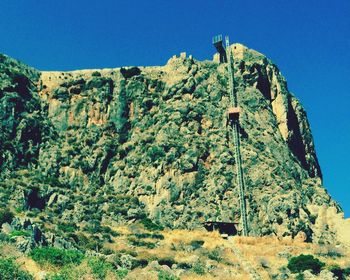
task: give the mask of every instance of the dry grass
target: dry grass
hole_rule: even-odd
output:
[[[242,266],[242,262],[232,251],[233,246],[239,249],[243,256],[264,279],[271,279],[273,275],[278,274],[280,268],[286,266],[290,257],[302,254],[312,254],[328,265],[337,264],[343,267],[350,267],[350,253],[348,249],[333,245],[322,246],[293,240],[289,238],[265,237],[234,237],[229,240],[222,239],[218,232],[208,232],[200,230],[165,230],[158,233],[163,235],[165,239],[158,239],[144,238],[144,240],[158,244],[154,249],[143,247],[132,246],[128,241],[128,237],[137,233],[143,233],[148,232],[141,226],[131,226],[119,227],[108,225],[122,235],[113,238],[114,243],[106,243],[105,247],[117,252],[123,250],[137,252],[137,258],[147,260],[174,259],[175,263],[187,264],[193,267],[196,263],[200,262],[205,270],[205,275],[197,275],[195,270],[190,268],[182,272],[180,279],[250,279]],[[54,272],[54,268],[41,268],[29,258],[19,253],[13,245],[5,244],[0,249],[0,256],[15,256],[22,267],[36,275],[40,274],[43,270]],[[157,270],[149,266],[145,268],[136,268],[128,274],[127,279],[158,279]],[[85,261],[76,268],[81,272],[81,279],[94,279]],[[219,258],[210,257],[214,250],[219,251]],[[115,275],[108,275],[109,279],[115,279]],[[192,244],[199,244],[197,247]]]
[[[6,257],[4,258],[11,257],[9,258],[14,257],[16,258],[22,256],[22,255],[17,249],[14,245],[5,243],[4,244],[0,244],[0,257]]]
[[[288,258],[302,254],[312,254],[328,264],[337,264],[346,268],[346,262],[350,257],[346,250],[332,246],[321,246],[314,244],[301,242],[290,238],[264,237],[233,237],[232,241],[222,239],[218,232],[208,232],[200,230],[167,230],[160,232],[164,236],[164,240],[158,240],[157,247],[153,249],[134,247],[130,247],[127,241],[127,236],[132,233],[145,231],[142,229],[128,228],[115,228],[116,231],[126,234],[115,239],[116,243],[111,245],[117,250],[123,249],[136,251],[140,259],[150,259],[173,258],[176,263],[183,263],[194,264],[199,261],[204,264],[210,262],[214,264],[214,268],[209,273],[207,269],[205,275],[199,275],[192,271],[191,269],[181,275],[181,279],[249,279],[249,277],[240,265],[241,261],[232,253],[231,246],[236,246],[244,256],[264,279],[271,279],[272,275],[278,274],[280,268],[286,266],[288,262]],[[219,262],[209,259],[208,254],[216,248],[220,248],[221,253]],[[195,249],[190,246],[192,241],[204,241],[203,245]],[[329,256],[330,254],[337,255],[336,259]],[[151,277],[148,272],[147,277]]]
[[[46,272],[42,269],[41,269],[39,265],[30,258],[24,256],[17,259],[16,258],[16,262],[21,266],[21,268],[27,271],[32,275],[35,276],[35,279],[41,279],[38,277],[41,273],[45,273]]]
[[[236,244],[257,245],[264,245],[269,244],[267,245],[275,244],[279,245],[290,246],[294,245],[301,246],[305,245],[308,243],[300,242],[289,237],[281,238],[279,238],[275,236],[253,237],[252,237],[235,236],[233,239]]]
[[[186,280],[198,280],[202,279],[206,280],[204,279],[210,280],[208,279],[212,279],[214,278],[210,275],[198,275],[194,273],[185,273],[181,278],[181,279]],[[227,279],[233,279],[231,278],[226,278]],[[225,279],[225,278],[221,278],[221,279]]]
[[[163,243],[165,246],[169,246],[171,244],[177,244],[182,242],[183,243],[187,244],[195,240],[203,240],[204,242],[203,248],[212,249],[218,246],[221,246],[228,242],[221,238],[220,234],[217,232],[209,232],[198,230],[190,230],[192,231],[184,230],[173,230],[171,231],[166,231],[162,232],[165,238]]]
[[[342,248],[338,248],[333,245],[327,245],[321,246],[316,244],[300,242],[289,238],[265,237],[233,237],[234,244],[239,248],[243,255],[261,275],[265,279],[270,279],[272,274],[277,274],[279,269],[280,268],[288,264],[288,259],[293,256],[297,256],[301,254],[310,254],[316,256],[322,261],[329,265],[332,264],[337,264],[343,267],[347,267],[347,261],[350,257],[349,251]]]

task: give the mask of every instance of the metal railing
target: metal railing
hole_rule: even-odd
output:
[[[220,34],[221,35],[214,36],[212,39],[212,43],[214,44],[222,41],[222,35]]]

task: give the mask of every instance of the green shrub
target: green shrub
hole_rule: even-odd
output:
[[[11,237],[15,237],[20,236],[29,237],[31,235],[30,231],[20,230],[14,230],[8,235]]]
[[[112,264],[109,263],[102,259],[98,258],[92,258],[88,260],[88,264],[91,269],[93,273],[97,278],[98,279],[105,279],[108,272],[109,271],[113,271],[113,267]]]
[[[107,226],[101,226],[101,231],[107,234],[109,234],[113,236],[114,237],[120,236],[121,234],[115,231],[109,227]]]
[[[114,212],[116,214],[127,215],[128,209],[127,207],[121,207],[113,205],[111,206],[110,206],[109,210],[110,212]]]
[[[97,71],[94,71],[92,74],[93,77],[100,77],[101,75],[101,73]]]
[[[101,231],[101,225],[99,220],[90,220],[88,226],[87,224],[84,228],[84,230],[87,232],[93,234],[102,232]]]
[[[204,242],[203,240],[192,240],[190,243],[190,245],[193,249],[194,250],[201,248],[203,246]]]
[[[152,231],[163,230],[164,228],[164,227],[160,225],[153,222],[149,218],[145,218],[141,220],[141,222],[145,228],[146,229]]]
[[[164,238],[165,237],[161,234],[153,233],[137,233],[133,235],[138,238],[147,238],[158,239],[163,240]]]
[[[149,148],[147,152],[147,156],[151,159],[152,162],[158,161],[157,160],[164,157],[165,155],[165,154],[164,150],[160,147],[156,146],[153,146]]]
[[[121,269],[132,270],[136,268],[141,267],[142,268],[147,266],[150,260],[146,259],[140,258],[139,259],[135,258],[137,256],[132,252],[123,252],[124,250],[118,252],[115,256],[113,260],[113,266],[119,270]]]
[[[176,264],[175,260],[173,259],[175,258],[169,257],[166,257],[158,259],[159,266],[160,265],[166,265],[171,268],[173,264]]]
[[[119,269],[116,271],[116,275],[117,275],[119,279],[122,279],[126,277],[129,271],[126,269]]]
[[[222,259],[222,249],[218,247],[215,248],[211,251],[209,251],[208,256],[209,259],[214,260],[218,262],[220,262]]]
[[[137,267],[141,267],[142,268],[147,266],[149,262],[147,259],[140,258],[142,259],[134,259],[133,262],[131,270],[132,269],[137,268]]]
[[[58,224],[57,229],[63,231],[61,232],[69,233],[76,232],[74,231],[78,228],[77,227],[75,224],[65,223],[63,224]]]
[[[17,265],[13,259],[8,259],[0,258],[0,279],[3,280],[33,280],[34,278],[27,272],[20,269],[19,265]]]
[[[135,258],[132,256],[128,254],[122,253],[117,253],[114,258],[113,261],[114,266],[119,269],[127,269],[129,270],[133,268],[135,264]]]
[[[317,217],[317,215],[310,215],[309,218],[311,223],[314,224],[315,224]]]
[[[139,247],[146,247],[150,249],[154,249],[156,246],[156,244],[152,242],[148,242],[141,240],[138,239],[133,237],[129,237],[128,240],[131,245]]]
[[[326,265],[318,259],[311,255],[304,255],[302,254],[296,257],[292,257],[289,261],[287,266],[289,270],[293,273],[298,273],[302,272],[306,270],[311,270],[314,274],[318,274],[322,268]]]
[[[100,238],[96,235],[93,235],[88,238],[87,237],[88,243],[82,244],[86,250],[87,249],[91,250],[100,251],[103,247],[103,243]]]
[[[69,265],[60,269],[57,273],[49,274],[48,275],[45,279],[46,280],[74,280],[82,278],[85,279],[85,277],[83,276],[91,274],[89,270],[83,269],[78,268],[71,265]]]
[[[103,246],[102,242],[99,239],[99,238],[93,235],[88,237],[82,233],[69,233],[68,236],[75,242],[77,247],[81,250],[83,251],[87,249],[92,250],[100,250]]]
[[[60,249],[52,247],[44,247],[40,248],[38,247],[33,249],[30,253],[30,255],[34,261],[35,261],[42,265],[49,264],[56,266],[62,266],[70,264],[80,264],[84,257],[84,256],[80,251],[74,250],[70,250]]]
[[[31,210],[27,212],[27,216],[30,217],[36,217],[40,214],[40,210],[36,208],[32,208]]]
[[[205,268],[203,263],[199,261],[195,263],[192,267],[193,272],[199,275],[204,275],[205,273]]]
[[[161,234],[157,234],[155,233],[151,235],[151,238],[156,239],[164,240],[164,236]]]
[[[61,273],[63,272],[59,272],[55,274],[54,274],[50,277],[47,279],[54,280],[74,280],[74,279],[69,273],[65,272]]]
[[[192,268],[192,265],[190,263],[182,262],[180,263],[179,264],[178,262],[177,267],[181,269],[187,270]]]
[[[118,254],[126,254],[130,255],[134,257],[137,257],[138,255],[138,253],[132,250],[129,250],[123,249],[119,251],[118,250]]]
[[[342,249],[337,247],[333,245],[325,245],[321,247],[319,253],[318,251],[317,255],[322,256],[334,258],[342,257],[344,254]]]
[[[342,254],[341,250],[339,250],[336,248],[332,249],[330,249],[327,253],[327,255],[328,257],[337,258],[343,257],[343,252]]]
[[[102,259],[98,258],[91,258],[88,260],[88,264],[91,269],[92,272],[96,278],[97,279],[105,279],[107,276],[109,271],[110,272],[114,274],[119,278],[117,279],[122,279],[126,277],[126,276],[129,272],[129,270],[125,268],[119,268],[115,270],[112,264]]]
[[[9,223],[9,225],[12,221],[14,217],[14,214],[8,209],[4,209],[0,210],[0,226],[5,223]]]
[[[69,93],[67,89],[68,88],[60,87],[54,90],[52,94],[53,98],[63,100],[65,100],[69,98]]]
[[[178,280],[181,279],[172,274],[167,271],[161,270],[158,273],[158,280]]]
[[[11,242],[11,238],[7,235],[3,233],[0,233],[0,242],[7,242],[5,243],[10,242]]]

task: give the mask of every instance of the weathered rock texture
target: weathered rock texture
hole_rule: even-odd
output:
[[[165,66],[61,72],[40,72],[23,65],[5,56],[1,56],[0,109],[0,161],[2,181],[0,191],[1,203],[25,211],[36,208],[42,210],[40,222],[44,225],[49,221],[71,222],[82,229],[88,224],[109,221],[120,223],[139,220],[148,217],[169,228],[198,227],[205,221],[240,221],[238,190],[236,184],[233,151],[225,112],[229,104],[228,93],[228,77],[225,65],[210,61],[197,61],[191,58],[173,57]],[[235,84],[242,113],[240,118],[242,151],[246,186],[249,229],[251,235],[295,236],[303,231],[309,240],[324,242],[331,241],[337,232],[328,231],[321,217],[322,209],[332,207],[337,212],[342,212],[322,186],[322,178],[306,113],[299,102],[288,90],[286,81],[275,64],[263,55],[240,44],[231,45],[235,58]]]

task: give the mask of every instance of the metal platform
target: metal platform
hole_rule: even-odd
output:
[[[220,56],[220,63],[226,63],[227,61],[227,57],[225,48],[224,48],[222,35],[218,35],[213,37],[212,42]]]

